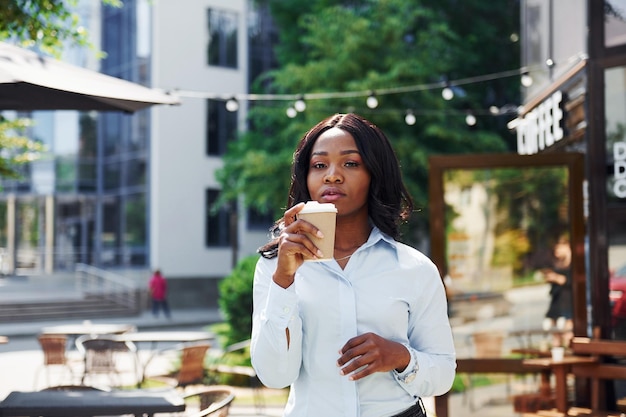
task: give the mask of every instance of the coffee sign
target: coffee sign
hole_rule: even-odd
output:
[[[520,120],[516,127],[517,133],[517,144],[518,154],[525,155],[535,154],[544,149],[552,145],[564,137],[563,123],[564,119],[564,112],[562,107],[563,99],[563,95],[561,91],[556,91],[551,96],[528,113]]]

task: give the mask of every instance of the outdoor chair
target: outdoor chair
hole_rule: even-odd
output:
[[[211,386],[209,387],[202,387],[183,396],[186,404],[186,416],[191,417],[228,417],[230,407],[235,397],[233,389],[227,386]]]
[[[81,384],[85,384],[85,381],[89,379],[93,385],[102,385],[112,387],[126,385],[137,384],[138,378],[138,370],[137,349],[134,343],[115,340],[115,336],[107,335],[84,335],[76,338],[76,347],[83,354],[84,366],[84,371],[81,380]],[[109,380],[104,383],[96,384],[95,382],[99,376],[103,376]],[[123,380],[123,376],[130,374],[130,380]]]
[[[231,353],[241,351],[249,348],[251,341],[252,340],[249,339],[227,346],[221,353],[220,357],[216,359],[216,363],[211,363],[208,368],[209,371],[217,376],[224,375],[242,376],[248,379],[250,387],[253,391],[254,402],[257,413],[262,413],[265,407],[265,403],[262,391],[262,385],[253,367],[242,365],[232,365],[228,363],[228,355]]]
[[[68,376],[69,374],[69,381],[73,381],[74,373],[66,353],[67,336],[63,335],[40,334],[38,337],[38,341],[42,349],[44,356],[44,364],[36,371],[34,386],[35,384],[35,389],[38,385],[41,370],[45,370],[46,374],[46,386],[51,386],[51,375],[52,369],[61,369],[61,372]]]
[[[163,375],[158,375],[150,376],[149,378],[166,383],[166,384],[176,388],[185,388],[191,385],[198,384],[202,384],[205,377],[205,360],[206,354],[211,345],[207,343],[196,343],[192,344],[185,344],[177,346],[173,351],[177,356],[177,358],[181,361],[176,371]]]

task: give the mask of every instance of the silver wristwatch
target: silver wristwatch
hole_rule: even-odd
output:
[[[407,384],[412,382],[416,377],[419,370],[419,365],[413,349],[406,343],[402,343],[409,352],[411,357],[409,364],[409,367],[413,362],[414,366],[409,370],[410,371],[401,377],[399,372],[395,371],[399,381]],[[408,372],[406,370],[401,373]]]

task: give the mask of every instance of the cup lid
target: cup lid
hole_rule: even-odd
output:
[[[316,201],[308,201],[300,212],[301,213],[310,213],[327,212],[331,212],[336,213],[337,209],[333,203],[320,203]]]

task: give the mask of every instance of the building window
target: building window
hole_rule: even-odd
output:
[[[207,102],[207,116],[206,143],[207,155],[214,156],[222,156],[226,151],[228,141],[235,140],[237,129],[237,112],[230,112],[226,109],[223,101],[209,99]]]
[[[278,67],[278,63],[274,51],[275,46],[279,44],[279,36],[278,31],[272,20],[269,4],[262,3],[257,5],[249,11],[248,22],[248,82],[251,86],[260,75]],[[266,77],[262,82],[262,86],[269,87],[270,82],[270,78]]]
[[[238,68],[237,54],[238,22],[238,15],[234,12],[212,9],[208,9],[208,34],[207,57],[208,65],[225,67],[230,68]]]
[[[205,245],[208,247],[224,247],[230,245],[230,235],[231,229],[229,211],[225,206],[218,209],[215,208],[215,204],[219,197],[220,191],[216,189],[207,189],[205,201],[206,205],[205,214],[206,218],[205,231]]]

